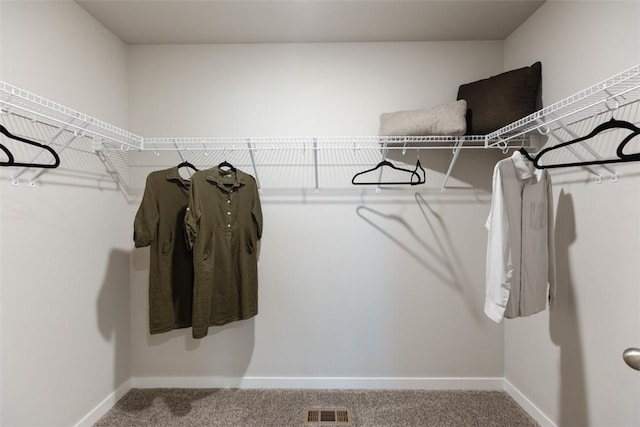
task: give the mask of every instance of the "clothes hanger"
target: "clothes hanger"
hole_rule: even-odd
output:
[[[416,164],[416,168],[414,169],[414,173],[418,174],[419,178],[419,182],[413,183],[410,184],[413,185],[417,185],[426,183],[426,172],[422,166],[421,165],[419,155],[419,150],[418,152]],[[422,176],[420,178],[420,173],[417,171],[420,171]]]
[[[225,168],[229,168],[227,169],[233,172],[236,172],[236,168],[231,164],[225,160],[218,165],[219,170],[220,169]]]
[[[529,153],[523,148],[518,149],[528,160],[532,161],[537,169],[558,168],[563,167],[582,166],[602,164],[628,162],[640,160],[640,153],[626,154],[622,152],[625,146],[634,138],[640,134],[640,128],[629,122],[612,118],[608,121],[597,126],[587,135],[579,138],[561,143],[554,146],[545,148],[535,155]],[[618,159],[604,159],[554,164],[541,165],[540,160],[544,154],[554,150],[592,138],[605,131],[612,129],[627,129],[633,132],[626,136],[620,143],[617,148],[616,152]]]
[[[411,170],[403,168],[398,167],[386,160],[380,162],[373,168],[355,174],[352,179],[352,184],[355,185],[415,185],[423,183],[420,176],[417,172],[419,164],[419,161],[416,165],[416,170]],[[395,170],[406,172],[411,174],[411,177],[409,181],[388,181],[356,182],[356,178],[361,175],[374,171],[383,167],[387,166]],[[420,169],[424,170],[420,165]]]
[[[623,153],[624,147],[635,137],[640,133],[640,128],[639,128],[631,123],[625,121],[628,125],[628,129],[632,130],[633,133],[627,136],[618,146],[616,152],[617,156],[621,159],[629,159],[629,161],[640,160],[640,152],[635,153],[631,154],[627,154]]]
[[[12,154],[4,145],[0,144],[0,150],[1,150],[6,154],[8,158],[8,162],[0,162],[0,166],[9,166],[14,164],[15,160]]]
[[[27,163],[21,162],[16,162],[13,156],[7,148],[1,145],[0,148],[9,156],[9,162],[0,162],[0,166],[17,166],[28,167],[51,168],[49,169],[57,168],[60,164],[60,159],[55,150],[48,146],[43,144],[11,134],[4,126],[0,125],[0,132],[9,138],[31,145],[41,148],[49,152],[53,157],[55,161],[53,164]]]
[[[177,167],[178,169],[184,167],[188,167],[192,169],[197,172],[199,169],[188,161],[184,161],[177,165]]]

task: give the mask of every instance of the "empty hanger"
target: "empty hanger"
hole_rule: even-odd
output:
[[[417,185],[423,183],[420,176],[417,172],[418,171],[419,161],[416,165],[416,170],[411,170],[398,167],[386,160],[383,160],[374,167],[370,169],[357,173],[352,177],[352,185]],[[374,181],[356,182],[356,178],[364,174],[371,172],[386,166],[393,169],[411,174],[409,181]],[[424,171],[420,165],[420,169],[424,172]]]
[[[426,183],[426,172],[422,166],[421,165],[419,155],[419,151],[418,154],[416,164],[414,171],[420,177],[419,182],[415,183],[410,184],[412,185],[417,185]]]
[[[0,125],[0,132],[9,138],[31,145],[41,148],[49,152],[53,157],[55,161],[53,164],[27,163],[21,162],[16,162],[13,156],[7,148],[1,145],[0,148],[9,156],[9,162],[0,162],[0,166],[15,166],[28,167],[51,168],[51,169],[56,168],[60,165],[60,159],[55,150],[48,146],[43,144],[11,134],[4,126]]]
[[[597,126],[588,135],[545,148],[535,155],[529,154],[523,147],[518,150],[528,159],[533,162],[535,167],[540,169],[594,165],[601,164],[627,162],[636,161],[640,160],[640,153],[628,154],[623,153],[624,147],[634,138],[640,134],[640,128],[627,121],[612,119]],[[592,138],[605,131],[612,129],[627,129],[633,132],[626,136],[619,144],[616,151],[618,158],[614,159],[603,159],[565,163],[541,165],[540,160],[542,156],[551,151],[584,141]]]
[[[0,150],[1,150],[7,155],[8,159],[8,161],[6,162],[0,162],[0,166],[9,166],[13,164],[14,162],[14,158],[12,154],[4,145],[0,144]]]

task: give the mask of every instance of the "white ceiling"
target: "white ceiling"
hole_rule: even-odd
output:
[[[503,40],[538,8],[545,0],[338,0],[163,0],[77,0],[75,1],[127,44],[234,43],[331,42],[413,41],[470,40]]]

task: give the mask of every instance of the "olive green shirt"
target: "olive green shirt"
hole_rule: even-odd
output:
[[[150,333],[154,334],[191,326],[193,285],[193,257],[185,240],[184,225],[184,218],[189,198],[190,182],[180,177],[177,166],[171,169],[152,172],[147,178],[142,200],[134,221],[134,239],[135,247],[150,246],[149,295],[149,323]]]
[[[209,326],[221,325],[238,320],[247,319],[256,315],[258,311],[257,243],[262,234],[263,219],[256,181],[253,177],[239,170],[227,172],[216,167],[193,174],[188,210],[185,219],[185,228],[189,245],[193,248],[194,266],[195,273],[192,324],[193,338],[201,338],[207,335]]]

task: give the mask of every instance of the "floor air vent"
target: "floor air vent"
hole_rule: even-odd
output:
[[[304,415],[305,425],[310,426],[352,426],[352,418],[351,411],[347,409],[342,409],[325,408],[321,409],[306,409]]]

